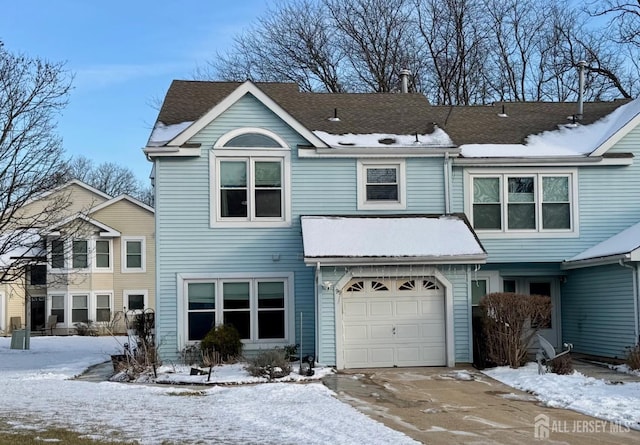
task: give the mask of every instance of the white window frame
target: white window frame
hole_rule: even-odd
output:
[[[63,304],[62,311],[63,309],[64,320],[58,320],[57,324],[61,324],[64,326],[69,326],[70,318],[70,314],[68,310],[68,305],[69,303],[67,294],[63,292],[52,292],[47,294],[47,300],[46,304],[47,312],[47,316],[52,315],[52,310],[54,309],[52,306],[53,297],[62,297]]]
[[[111,239],[98,238],[92,240],[91,244],[92,250],[90,258],[91,267],[93,272],[100,273],[109,273],[113,272],[113,261],[114,257],[113,250],[113,243]],[[109,268],[101,267],[97,267],[97,241],[104,242],[108,242],[109,250]]]
[[[148,289],[124,289],[123,292],[123,298],[122,302],[124,311],[130,311],[129,306],[129,295],[143,295],[144,299],[143,300],[143,310],[134,310],[137,314],[149,308],[148,297]]]
[[[146,237],[142,236],[125,236],[121,238],[121,273],[146,273]],[[127,267],[127,246],[128,242],[141,242],[141,268],[131,268]]]
[[[70,251],[69,260],[68,264],[71,270],[78,271],[87,271],[91,269],[91,240],[87,238],[79,238],[75,239],[71,239],[70,244],[69,253]],[[85,242],[87,247],[86,255],[87,259],[87,263],[86,267],[74,267],[74,250],[73,246],[75,242]]]
[[[286,142],[276,134],[266,129],[250,127],[246,127],[233,130],[220,137],[209,154],[210,198],[210,227],[290,227],[292,222],[291,209],[291,152]],[[235,161],[248,161],[247,182],[247,217],[236,218],[220,217],[220,190],[219,177],[220,161]],[[253,168],[256,161],[274,162],[278,160],[282,162],[282,181],[281,188],[282,210],[281,217],[256,217],[253,202],[255,194]],[[224,145],[233,138],[246,133],[255,133],[264,135],[274,140],[281,145],[281,148],[273,147],[225,147]]]
[[[358,210],[393,210],[406,209],[406,164],[405,160],[388,159],[381,159],[377,160],[369,159],[358,159],[356,175],[357,183],[357,206]],[[367,201],[367,168],[392,168],[396,169],[396,178],[398,186],[398,201]]]
[[[47,241],[47,267],[49,272],[55,273],[59,273],[65,271],[68,267],[68,263],[69,259],[67,254],[68,246],[68,242],[66,242],[57,238],[52,238]],[[63,250],[62,254],[63,258],[63,268],[55,268],[52,266],[53,254],[53,242],[62,242]]]
[[[105,325],[109,323],[115,313],[113,291],[111,290],[106,290],[102,291],[93,291],[91,295],[91,310],[90,308],[91,317],[90,319],[97,323],[101,325]],[[109,299],[110,320],[106,322],[101,322],[97,321],[97,312],[98,308],[97,301],[97,297],[100,295],[108,295]]]
[[[73,301],[74,297],[85,296],[87,297],[87,319],[92,321],[91,314],[92,316],[91,309],[91,292],[87,291],[85,292],[77,292],[69,293],[68,298],[68,321],[67,325],[72,326],[76,323],[85,322],[86,320],[77,321],[73,321],[73,312],[74,308],[73,305]]]
[[[480,238],[488,239],[493,238],[546,238],[575,237],[579,236],[578,174],[577,169],[539,169],[535,170],[527,169],[511,169],[489,170],[469,169],[464,172],[465,191],[465,212],[472,226]],[[569,182],[569,188],[570,229],[542,229],[542,181],[543,177],[567,177]],[[534,203],[536,211],[536,229],[508,229],[508,205],[507,201],[508,185],[508,179],[514,177],[534,177]],[[473,218],[474,191],[473,182],[474,178],[499,178],[500,184],[501,229],[483,229],[475,228]]]
[[[250,328],[251,338],[242,340],[247,350],[277,347],[281,347],[295,342],[294,293],[294,273],[275,273],[264,273],[248,274],[242,273],[220,274],[178,274],[177,280],[178,298],[178,320],[179,344],[183,347],[197,342],[188,340],[188,283],[215,283],[215,325],[223,324],[224,311],[223,296],[223,282],[250,282],[250,302],[251,324]],[[281,339],[257,339],[258,333],[258,303],[257,290],[258,282],[264,281],[279,281],[284,282],[285,301],[284,306],[285,325],[284,330],[285,337]]]

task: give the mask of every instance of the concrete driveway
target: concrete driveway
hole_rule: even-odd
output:
[[[614,425],[572,411],[541,406],[532,395],[516,390],[490,378],[470,367],[452,368],[400,368],[345,371],[325,378],[324,383],[338,394],[339,398],[391,428],[401,431],[420,442],[428,444],[529,444],[534,443],[595,445],[640,443],[640,431],[613,431]],[[536,436],[534,429],[534,422],[539,426]],[[549,436],[541,441],[546,432]]]

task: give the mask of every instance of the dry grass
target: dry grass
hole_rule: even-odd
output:
[[[8,419],[0,419],[0,445],[42,445],[48,443],[55,443],[69,445],[128,445],[136,443],[131,441],[116,441],[115,439],[107,441],[99,440],[88,437],[89,435],[62,428],[45,427],[38,425],[36,419],[31,426],[26,421],[20,420],[20,425],[28,425],[28,428],[17,428],[10,425]]]

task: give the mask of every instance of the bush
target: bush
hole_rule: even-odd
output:
[[[640,344],[639,344],[629,348],[625,362],[631,370],[640,370]]]
[[[235,359],[241,355],[243,344],[241,340],[240,335],[236,328],[233,325],[227,324],[216,326],[210,330],[200,344],[202,349],[203,355],[214,356],[214,351],[218,353],[221,360],[226,361]]]
[[[574,369],[571,356],[568,353],[555,358],[549,362],[549,367],[551,372],[557,374],[561,375],[565,375],[572,374]]]
[[[75,332],[76,330],[76,335],[81,336],[98,336],[98,331],[94,325],[92,320],[88,320],[85,322],[79,322],[74,324]]]
[[[492,293],[481,298],[479,306],[482,312],[484,330],[486,337],[487,354],[489,359],[499,366],[508,365],[516,369],[526,362],[527,350],[531,340],[538,330],[548,325],[551,319],[551,300],[548,296],[532,295],[524,295],[512,293]]]
[[[291,371],[290,363],[283,349],[276,348],[276,349],[262,351],[256,356],[249,360],[249,364],[246,369],[253,377],[265,377],[271,380],[275,378],[280,378],[289,375]]]

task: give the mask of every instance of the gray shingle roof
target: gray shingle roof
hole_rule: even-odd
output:
[[[522,143],[528,135],[556,129],[558,125],[568,123],[568,117],[578,112],[576,103],[524,102],[503,103],[506,117],[497,116],[502,112],[502,103],[486,106],[430,106],[424,95],[417,93],[402,94],[398,93],[344,94],[299,92],[297,85],[290,83],[255,83],[259,88],[309,130],[319,130],[334,134],[354,133],[358,134],[381,133],[397,134],[432,133],[434,123],[447,132],[456,145],[475,143],[488,143],[503,144]],[[240,86],[240,82],[219,82],[174,80],[170,86],[157,120],[167,125],[196,120]],[[583,124],[592,123],[610,113],[628,101],[617,100],[610,102],[588,102],[584,104]],[[336,122],[329,120],[336,112],[340,120]]]

